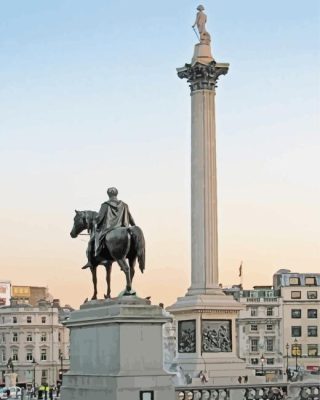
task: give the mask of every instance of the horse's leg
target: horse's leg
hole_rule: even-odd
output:
[[[104,264],[106,269],[106,274],[107,290],[107,294],[104,295],[104,296],[106,299],[111,297],[111,290],[110,281],[112,269],[112,261],[108,261]]]
[[[90,267],[90,268],[92,275],[92,280],[94,288],[94,293],[91,299],[92,300],[98,299],[97,298],[97,268],[95,267]]]
[[[117,260],[117,261],[122,271],[124,271],[124,272],[126,276],[126,292],[129,293],[131,292],[131,282],[130,273],[130,269],[125,259],[123,259],[125,258]]]
[[[136,256],[129,258],[130,273],[131,283],[132,284],[133,279],[135,272]]]

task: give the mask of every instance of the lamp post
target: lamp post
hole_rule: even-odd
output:
[[[263,353],[260,359],[261,363],[261,374],[264,375],[264,365],[265,359],[263,355]]]
[[[288,352],[289,348],[289,344],[287,342],[286,347],[286,356],[287,360],[286,367],[287,381],[289,380],[289,375],[288,360],[289,356]]]
[[[296,360],[296,366],[295,370],[298,371],[298,363],[297,358],[298,360],[298,353],[299,347],[297,339],[295,338],[294,342],[294,346],[293,347],[294,353]]]
[[[63,367],[63,356],[61,353],[60,358],[60,368],[61,380],[62,382]]]
[[[33,387],[33,397],[35,397],[35,380],[36,366],[37,364],[34,358],[33,358],[32,362],[33,366],[33,385],[32,383]]]

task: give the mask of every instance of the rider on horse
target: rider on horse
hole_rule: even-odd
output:
[[[86,265],[81,268],[83,269],[97,266],[99,262],[97,261],[105,238],[108,232],[116,228],[134,226],[135,223],[131,215],[127,204],[117,199],[118,191],[116,188],[112,187],[106,191],[110,199],[102,204],[100,210],[96,218],[94,226],[94,231],[89,241],[87,252],[88,261]]]

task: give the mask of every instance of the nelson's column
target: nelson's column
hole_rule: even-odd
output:
[[[199,5],[195,23],[199,33],[199,41],[194,48],[194,53],[191,63],[177,69],[178,77],[188,81],[191,92],[191,256],[191,285],[184,297],[180,297],[168,310],[173,315],[177,325],[177,351],[176,362],[181,366],[183,371],[193,377],[193,383],[197,383],[197,377],[205,377],[209,382],[222,383],[230,382],[237,379],[239,375],[248,375],[244,362],[237,357],[236,332],[235,320],[242,306],[231,297],[225,295],[219,286],[218,267],[217,196],[216,150],[215,97],[218,77],[228,73],[229,64],[216,62],[211,53],[211,38],[206,29],[206,22],[207,18],[204,12],[204,6]]]

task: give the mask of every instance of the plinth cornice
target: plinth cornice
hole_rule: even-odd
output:
[[[229,67],[229,63],[218,63],[214,60],[209,63],[203,63],[196,61],[191,64],[185,64],[185,66],[181,68],[177,68],[177,74],[180,79],[186,79],[190,86],[191,92],[198,90],[210,90],[214,91],[217,86],[217,82],[220,75],[226,75],[228,71]]]

